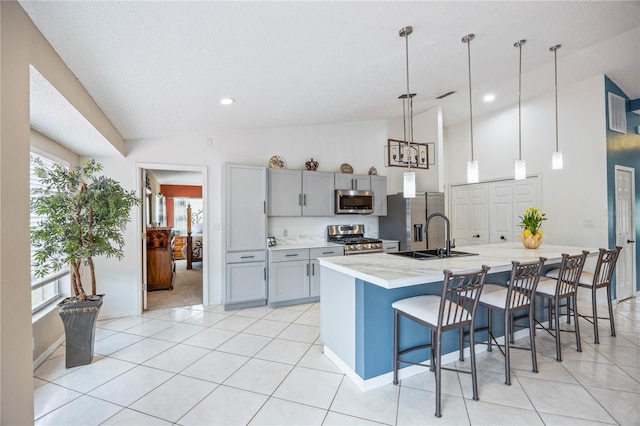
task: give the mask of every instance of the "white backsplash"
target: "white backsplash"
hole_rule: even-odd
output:
[[[268,218],[268,235],[276,238],[277,244],[288,244],[321,243],[326,242],[327,235],[327,227],[331,225],[346,224],[364,224],[366,237],[374,238],[378,238],[379,229],[377,216],[362,215],[338,215],[329,217],[272,217]]]

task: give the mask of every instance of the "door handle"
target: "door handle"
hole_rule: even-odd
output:
[[[635,240],[627,240],[627,242],[628,244],[633,243],[635,243]]]
[[[503,235],[501,236],[500,237],[501,240],[506,240],[505,236]]]
[[[480,235],[478,234],[474,235],[473,234],[473,238],[480,238]]]

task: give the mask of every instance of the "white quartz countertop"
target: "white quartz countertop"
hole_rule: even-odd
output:
[[[438,282],[443,280],[443,271],[447,269],[457,273],[477,269],[484,265],[491,267],[490,273],[511,271],[511,260],[524,262],[537,260],[540,256],[547,258],[547,263],[560,261],[564,252],[571,255],[580,254],[582,250],[588,250],[592,256],[597,256],[598,250],[594,248],[588,248],[543,244],[537,249],[526,249],[518,242],[461,247],[456,247],[455,251],[477,253],[477,256],[466,256],[441,259],[420,260],[384,253],[324,258],[319,259],[320,265],[388,289],[397,288],[432,282]]]
[[[342,245],[338,244],[325,242],[319,243],[304,242],[304,243],[280,244],[274,246],[268,247],[268,250],[275,251],[280,250],[301,249],[312,248],[335,247],[342,247]]]

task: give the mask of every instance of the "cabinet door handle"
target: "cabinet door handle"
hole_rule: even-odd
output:
[[[478,234],[474,235],[473,234],[473,238],[480,238],[480,235]]]
[[[263,201],[263,213],[266,214],[266,201]]]
[[[247,255],[249,256],[241,256],[241,259],[248,259],[256,257],[253,255]]]
[[[307,203],[306,202],[306,194],[304,194],[303,197],[303,204],[305,207]]]
[[[315,264],[312,264],[312,275],[315,276]]]
[[[502,236],[500,236],[501,241],[502,240],[506,240],[506,238],[503,234]]]
[[[289,257],[294,257],[300,255],[298,254],[287,254],[284,256]]]
[[[332,254],[335,252],[331,251],[326,251],[328,252],[324,252],[321,254]]]
[[[263,273],[264,281],[268,280],[267,279],[266,267],[264,268],[263,269]]]
[[[627,240],[627,242],[628,244],[633,243],[636,241],[634,240]]]
[[[302,194],[299,194],[299,200],[298,202],[301,207],[302,204]]]
[[[307,264],[306,267],[306,275],[309,276],[309,264]]]

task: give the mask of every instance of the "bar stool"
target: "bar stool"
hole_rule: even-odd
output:
[[[535,344],[534,297],[540,278],[540,274],[546,258],[540,257],[539,261],[524,263],[512,260],[512,268],[508,288],[502,285],[486,283],[480,296],[478,304],[488,309],[488,323],[487,327],[472,329],[474,333],[481,331],[488,331],[489,335],[487,342],[488,351],[492,351],[492,344],[495,343],[505,357],[505,384],[511,385],[510,364],[510,349],[522,349],[531,351],[532,361],[532,371],[538,373]],[[514,330],[514,313],[528,311],[528,323],[530,343],[530,347],[512,346]],[[504,345],[498,344],[493,332],[492,315],[494,310],[502,311],[504,315]],[[463,351],[465,337],[473,333],[461,333],[460,360],[464,360]]]
[[[468,273],[455,274],[448,270],[444,270],[444,277],[442,295],[422,295],[399,300],[392,304],[394,311],[394,370],[393,383],[398,385],[398,369],[399,363],[427,366],[435,372],[436,392],[436,416],[441,417],[441,351],[442,333],[467,326],[474,327],[475,315],[478,301],[489,267],[483,265],[481,269]],[[405,317],[431,330],[431,343],[423,344],[400,350],[399,347],[400,329],[399,325],[400,317]],[[431,356],[428,364],[399,359],[401,356],[416,350],[431,348]],[[473,395],[473,400],[478,400],[478,394],[475,361],[475,354],[471,350],[471,368]],[[445,368],[444,369],[469,373],[468,371]],[[471,341],[473,346],[474,339],[472,334]]]
[[[548,327],[544,327],[540,322],[536,321],[539,326],[544,329],[551,335],[555,337],[556,349],[556,359],[562,362],[561,351],[561,331],[571,332],[575,332],[576,338],[577,351],[581,352],[581,344],[578,319],[577,304],[577,284],[583,269],[589,251],[582,251],[581,255],[570,256],[567,254],[562,254],[562,260],[557,279],[545,277],[541,277],[536,290],[535,295],[548,300]],[[567,309],[572,309],[574,316],[574,330],[561,330],[559,321],[560,317],[560,307],[565,305],[559,304],[562,299],[566,299],[566,303]],[[554,330],[553,334],[550,330]]]
[[[599,340],[598,319],[608,319],[610,322],[611,336],[616,336],[612,303],[611,284],[615,267],[622,247],[618,246],[611,250],[600,248],[596,267],[594,272],[583,271],[580,276],[578,283],[578,287],[586,288],[591,290],[592,308],[593,315],[587,315],[577,314],[593,324],[594,328],[594,343],[599,344]],[[606,288],[609,314],[609,317],[598,317],[597,310],[596,291],[601,288]],[[554,269],[547,272],[546,276],[557,279],[560,269]]]

